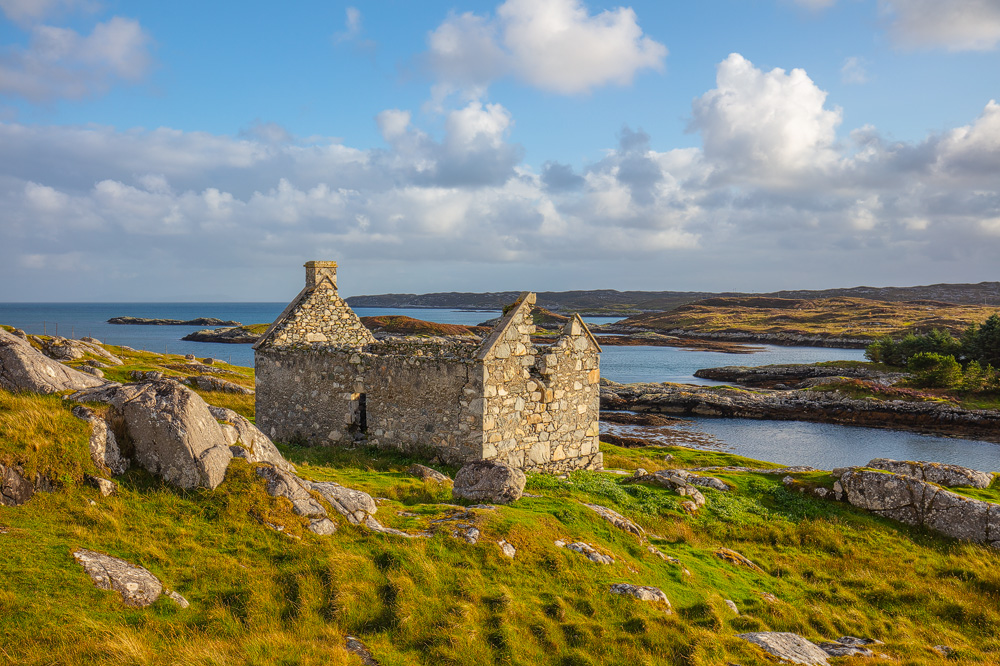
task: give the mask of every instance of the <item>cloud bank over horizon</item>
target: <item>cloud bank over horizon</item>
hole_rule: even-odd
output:
[[[708,261],[718,250],[746,271],[760,259],[755,249],[778,244],[807,256],[815,247],[842,248],[863,257],[868,250],[930,267],[964,261],[948,238],[964,238],[969,252],[1000,252],[1000,139],[1000,105],[991,100],[969,125],[933,135],[916,145],[889,141],[869,126],[852,131],[848,143],[835,139],[841,115],[803,69],[763,71],[734,53],[718,65],[716,85],[693,102],[691,130],[700,134],[703,147],[658,151],[644,132],[625,128],[602,160],[580,167],[549,162],[540,173],[522,162],[520,148],[505,137],[514,119],[502,105],[472,102],[447,114],[444,135],[438,139],[412,126],[410,112],[392,108],[375,118],[389,149],[357,149],[330,138],[304,142],[279,131],[235,138],[167,129],[121,131],[111,127],[53,127],[0,123],[0,142],[9,158],[0,165],[0,208],[5,210],[7,242],[0,254],[8,278],[41,270],[89,274],[100,284],[106,246],[126,246],[135,272],[169,254],[181,270],[212,262],[274,266],[295,265],[307,247],[309,256],[349,260],[546,264],[563,265],[653,261],[687,255]]]
[[[1000,104],[989,98],[963,125],[931,131],[919,141],[901,141],[871,125],[844,127],[847,112],[802,68],[761,67],[736,51],[715,63],[715,76],[691,102],[685,122],[697,145],[676,148],[641,126],[618,123],[601,131],[616,134],[596,159],[572,160],[556,153],[527,160],[527,147],[514,138],[520,120],[510,106],[491,98],[490,88],[505,80],[558,97],[579,98],[630,85],[641,72],[664,72],[668,47],[645,33],[631,7],[591,10],[579,0],[506,0],[491,14],[451,13],[427,33],[422,61],[431,78],[427,109],[384,107],[369,117],[383,145],[366,146],[334,136],[297,136],[278,121],[259,122],[232,134],[170,128],[125,128],[106,123],[51,124],[0,119],[0,281],[17,284],[19,300],[283,299],[308,258],[344,261],[349,293],[400,291],[611,288],[767,291],[788,288],[973,281],[1000,256]],[[29,37],[0,60],[0,94],[37,102],[99,95],[113,85],[142,82],[154,66],[151,35],[139,20],[115,16],[95,23],[89,34],[43,23],[58,12],[91,12],[88,3],[52,0],[40,5],[0,0],[0,7]],[[980,50],[996,47],[989,7],[976,27],[946,9],[932,28],[919,21],[923,0],[884,0],[880,6],[901,44]],[[854,57],[834,63],[833,74],[856,86],[866,82],[868,62]],[[363,15],[348,6],[344,28],[329,39],[338,43],[361,39]],[[814,12],[834,11],[835,1],[796,0]]]

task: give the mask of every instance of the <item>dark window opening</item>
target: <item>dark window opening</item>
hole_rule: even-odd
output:
[[[350,415],[350,422],[349,429],[358,435],[366,433],[367,429],[367,416],[366,393],[358,393],[352,395]]]

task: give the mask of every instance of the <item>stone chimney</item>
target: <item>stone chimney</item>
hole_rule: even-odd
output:
[[[337,263],[333,261],[310,261],[304,264],[306,271],[306,282],[305,286],[310,289],[315,288],[323,279],[329,279],[335,291],[337,287]]]

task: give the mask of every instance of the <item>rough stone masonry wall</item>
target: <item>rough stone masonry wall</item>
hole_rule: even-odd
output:
[[[547,349],[540,349],[536,367],[542,394],[540,402],[533,400],[534,413],[528,413],[528,423],[533,426],[539,439],[528,453],[526,468],[548,471],[568,471],[574,469],[603,469],[603,454],[599,452],[599,354],[587,335],[581,331],[578,335],[565,334]]]
[[[483,359],[484,369],[483,401],[484,409],[483,431],[484,435],[483,458],[496,460],[523,469],[528,462],[526,454],[538,437],[527,422],[529,401],[534,394],[541,395],[539,383],[531,379],[530,369],[534,367],[536,350],[530,339],[535,327],[530,317],[531,302],[524,301],[516,306],[509,323]]]
[[[274,440],[287,441],[300,436],[312,444],[331,444],[345,439],[350,435],[348,427],[353,420],[351,395],[363,392],[362,354],[351,350],[310,350],[307,354],[300,350],[285,350],[264,348],[256,350],[256,425]]]
[[[484,360],[484,458],[495,459],[523,469],[558,472],[576,469],[602,469],[604,456],[598,451],[599,369],[598,350],[581,329],[575,334],[564,334],[549,348],[536,349],[529,338],[534,331],[529,303],[518,306],[509,325]]]
[[[367,433],[369,442],[384,449],[393,447],[408,450],[433,447],[445,462],[457,464],[482,459],[483,376],[481,363],[468,359],[445,359],[432,356],[370,355],[363,360],[367,367],[366,375]]]
[[[308,293],[286,319],[272,333],[264,346],[281,347],[295,346],[304,347],[319,347],[333,345],[359,348],[364,345],[375,342],[374,336],[363,325],[360,320],[344,300],[339,297],[335,287],[325,281],[320,283]]]

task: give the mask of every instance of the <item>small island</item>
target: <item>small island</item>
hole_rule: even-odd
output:
[[[240,326],[242,322],[213,318],[199,318],[187,320],[156,318],[146,318],[126,316],[110,318],[106,323],[121,325],[152,325],[193,326]]]

